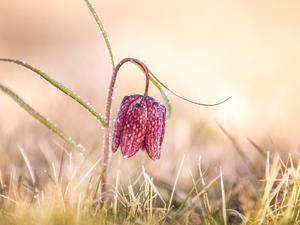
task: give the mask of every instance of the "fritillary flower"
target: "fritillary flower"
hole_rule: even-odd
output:
[[[166,110],[165,106],[151,96],[140,95],[134,94],[136,95],[129,95],[124,97],[118,112],[114,127],[112,143],[112,151],[115,153],[120,146],[123,156],[128,158],[133,156],[139,149],[146,151],[151,159],[156,161],[160,159],[162,142],[164,137]]]

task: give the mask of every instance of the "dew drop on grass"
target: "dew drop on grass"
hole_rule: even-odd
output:
[[[103,126],[101,126],[101,129],[105,129],[105,127]]]

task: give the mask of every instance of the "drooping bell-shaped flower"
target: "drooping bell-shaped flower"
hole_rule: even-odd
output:
[[[112,143],[112,151],[116,152],[119,146],[124,157],[131,157],[140,149],[146,151],[151,159],[156,160],[160,159],[162,141],[164,136],[165,127],[166,107],[152,97],[145,95],[129,95],[124,97],[118,112],[114,127]]]

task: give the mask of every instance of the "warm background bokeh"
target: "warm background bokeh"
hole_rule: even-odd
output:
[[[204,103],[216,103],[232,95],[228,102],[216,107],[200,107],[181,100],[169,93],[169,97],[173,104],[173,116],[168,120],[161,161],[153,162],[144,154],[140,152],[131,159],[122,160],[124,183],[128,182],[127,175],[140,173],[141,165],[145,165],[152,176],[172,184],[183,154],[187,155],[180,186],[184,188],[184,180],[191,184],[188,169],[197,170],[198,158],[201,154],[205,167],[211,164],[211,174],[217,174],[219,161],[223,167],[225,180],[238,180],[248,173],[242,174],[243,162],[228,139],[217,125],[216,121],[226,129],[237,141],[243,150],[254,161],[259,155],[252,145],[248,142],[247,137],[266,150],[282,152],[283,159],[291,151],[295,159],[299,158],[300,136],[300,87],[300,1],[181,1],[177,0],[127,1],[96,1],[92,2],[102,21],[111,40],[112,49],[117,62],[128,55],[147,62],[148,67],[168,86],[183,96]],[[105,100],[111,72],[110,62],[105,44],[93,18],[82,0],[54,1],[27,0],[23,1],[10,1],[0,0],[0,57],[22,60],[42,70],[72,90],[94,106],[99,113],[104,114]],[[16,65],[0,62],[0,83],[12,89],[30,105],[52,121],[89,150],[94,150],[93,155],[96,159],[100,156],[102,147],[102,134],[101,125],[83,108],[30,71]],[[19,107],[6,94],[0,93],[0,168],[3,173],[9,173],[10,164],[14,162],[26,171],[27,170],[16,144],[22,145],[36,170],[37,176],[43,176],[45,154],[59,163],[61,151],[53,142],[64,143],[61,139],[53,134]],[[143,93],[145,76],[134,66],[129,64],[123,67],[118,79],[113,106],[113,118],[124,95],[132,93]],[[119,152],[111,156],[110,173],[110,181],[114,183],[115,169]],[[163,101],[153,84],[150,88],[150,94]],[[67,150],[77,153],[68,146]],[[171,174],[166,177],[159,174]]]

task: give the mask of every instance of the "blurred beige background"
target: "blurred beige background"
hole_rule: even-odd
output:
[[[151,162],[144,153],[139,153],[130,160],[123,160],[123,164],[130,166],[132,162],[143,164],[152,168],[152,175],[155,171],[176,172],[183,153],[187,154],[187,168],[195,166],[201,154],[206,166],[210,164],[217,170],[220,161],[226,171],[234,172],[240,159],[230,142],[218,126],[216,120],[233,136],[237,139],[243,150],[251,158],[257,156],[257,152],[245,138],[248,137],[266,150],[287,152],[291,151],[295,157],[299,157],[300,137],[300,96],[300,5],[299,1],[183,1],[173,0],[133,1],[99,1],[93,0],[93,4],[103,23],[110,39],[116,62],[127,56],[135,57],[146,62],[148,66],[165,84],[178,93],[187,98],[204,103],[216,103],[232,95],[228,102],[216,107],[200,107],[181,100],[169,93],[169,97],[173,105],[173,115],[168,121],[165,139],[163,145],[162,159],[159,163]],[[99,113],[104,114],[105,97],[109,83],[111,68],[109,57],[102,37],[89,10],[81,0],[51,1],[30,0],[24,1],[10,1],[0,0],[0,57],[23,60],[52,76],[92,104]],[[95,157],[100,155],[102,130],[100,124],[84,109],[31,72],[18,66],[0,62],[0,83],[12,89],[28,103],[89,149],[93,149]],[[16,143],[30,146],[37,151],[41,140],[63,142],[22,110],[4,94],[0,93],[0,137],[1,145],[0,152],[16,152]],[[113,118],[124,95],[143,92],[145,79],[143,74],[132,64],[123,67],[118,79],[113,106]],[[153,84],[150,88],[150,94],[163,101]],[[110,157],[114,169],[119,152]]]

